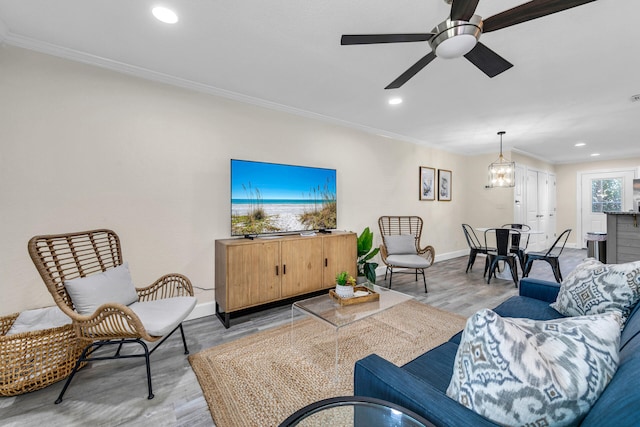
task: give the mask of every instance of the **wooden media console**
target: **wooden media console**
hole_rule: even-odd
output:
[[[230,325],[230,314],[238,311],[284,300],[335,287],[335,275],[341,271],[347,271],[353,276],[357,276],[357,237],[355,233],[335,231],[329,234],[319,234],[310,236],[294,235],[259,237],[252,239],[224,239],[215,241],[215,287],[216,315],[227,329]]]

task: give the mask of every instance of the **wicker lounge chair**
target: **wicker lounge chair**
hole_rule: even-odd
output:
[[[185,354],[188,350],[181,322],[192,312],[196,302],[190,280],[181,274],[170,274],[163,276],[150,286],[143,288],[134,288],[129,276],[127,264],[123,262],[119,238],[113,231],[102,229],[75,233],[35,236],[28,243],[29,253],[44,282],[59,308],[72,319],[73,327],[78,338],[91,341],[82,352],[55,403],[60,403],[65,392],[78,369],[83,363],[98,360],[140,357],[145,357],[147,373],[148,398],[153,399],[149,355],[174,332],[180,328]],[[133,354],[121,354],[122,345],[132,343],[140,345],[144,351]],[[126,271],[131,289],[120,289],[124,281],[111,279],[115,273],[121,274]],[[109,345],[118,345],[115,354],[100,352],[93,354],[96,350]],[[145,342],[158,342],[150,351]]]
[[[422,274],[425,289],[427,293],[427,285],[424,270],[433,264],[436,252],[432,246],[420,247],[420,241],[423,223],[422,219],[417,216],[381,216],[378,221],[383,243],[380,247],[380,252],[382,260],[386,266],[385,277],[390,273],[389,288],[391,287],[394,270],[400,269],[399,273],[405,273],[410,269],[409,273],[414,273],[418,281],[418,273]]]

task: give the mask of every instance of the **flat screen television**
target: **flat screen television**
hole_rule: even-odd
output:
[[[323,168],[231,159],[231,236],[247,236],[271,234],[283,234],[308,231],[335,229],[337,224],[336,170]]]

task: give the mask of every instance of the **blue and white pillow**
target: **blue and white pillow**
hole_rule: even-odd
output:
[[[518,426],[531,425],[565,426],[576,425],[589,411],[616,372],[619,360],[618,351],[620,332],[617,314],[611,313],[600,315],[567,318],[548,321],[537,321],[529,319],[502,318],[492,311],[485,308],[468,319],[455,360],[453,375],[446,394],[466,407],[498,424]]]
[[[610,312],[616,312],[620,314],[622,327],[633,309],[640,299],[640,261],[621,264],[604,264],[595,259],[589,258],[578,265],[574,271],[562,282],[557,299],[551,306],[565,316],[576,316],[596,314]]]

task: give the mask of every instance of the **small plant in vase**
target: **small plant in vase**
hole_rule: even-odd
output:
[[[336,274],[336,287],[335,291],[338,296],[342,298],[350,298],[354,296],[354,288],[356,281],[347,271],[343,271]]]

